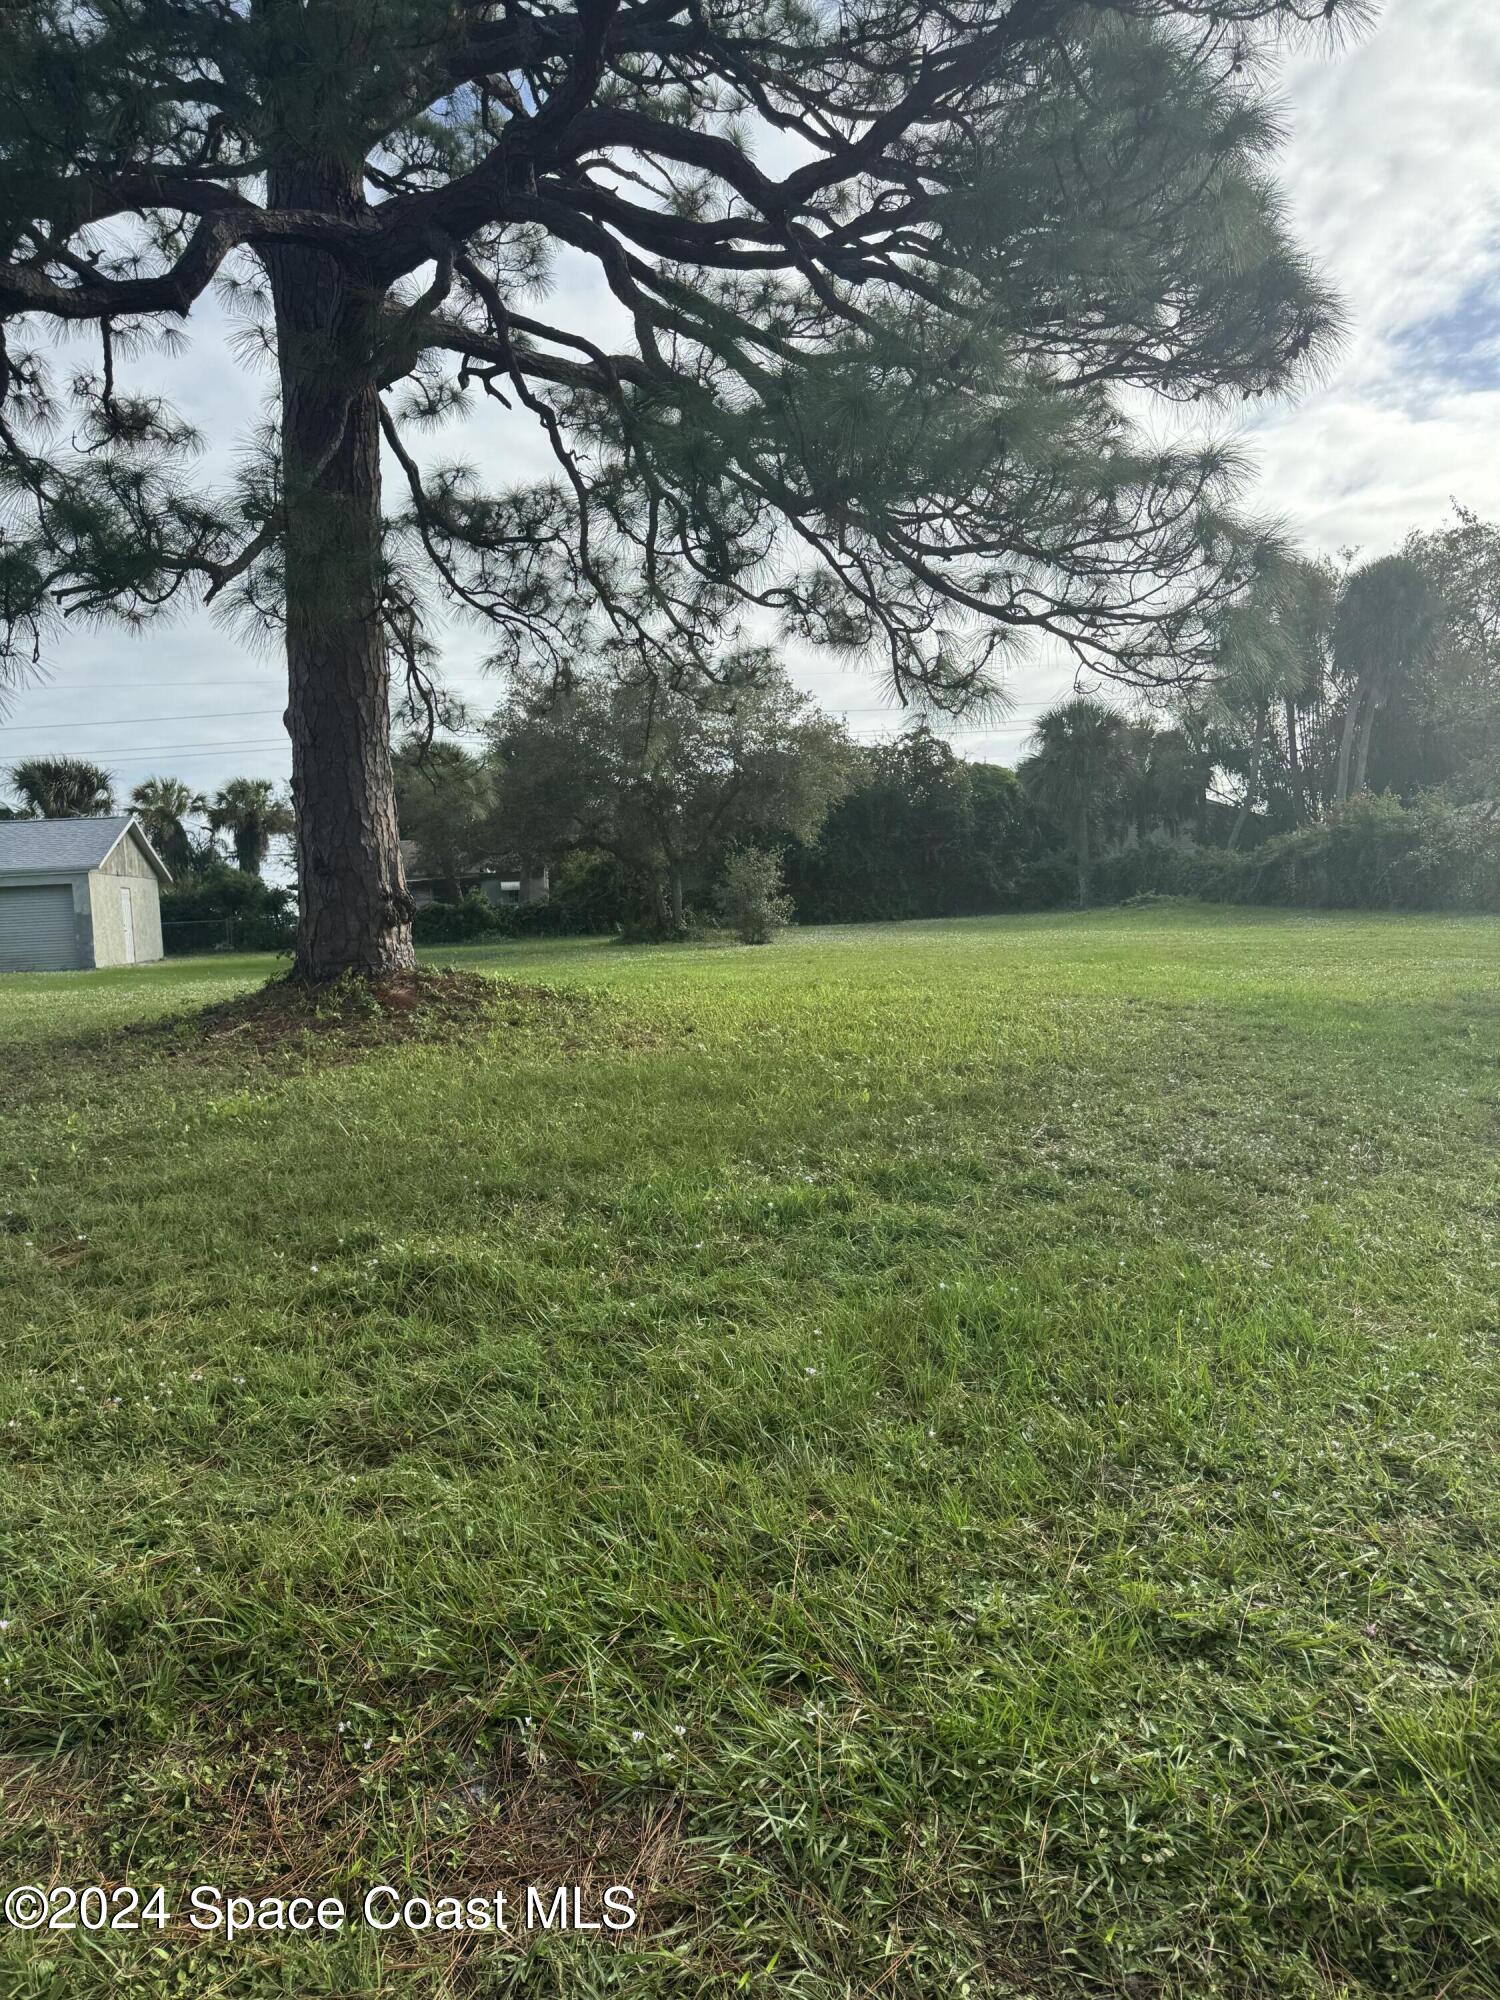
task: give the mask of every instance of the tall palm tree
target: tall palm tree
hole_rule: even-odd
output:
[[[1092,829],[1107,812],[1116,809],[1122,787],[1128,781],[1131,761],[1127,719],[1118,712],[1086,697],[1076,697],[1047,711],[1038,721],[1032,739],[1035,748],[1018,769],[1023,783],[1038,803],[1068,829],[1076,867],[1080,907],[1087,904],[1091,861]]]
[[[159,776],[145,778],[133,788],[130,795],[130,804],[155,848],[170,869],[177,873],[192,861],[192,841],[184,822],[189,814],[206,812],[205,802],[182,781],[173,777]]]
[[[9,783],[34,815],[50,818],[83,817],[111,815],[116,809],[110,772],[87,760],[63,756],[30,758],[14,765],[9,772]]]
[[[1349,688],[1340,742],[1335,796],[1340,802],[1364,789],[1371,733],[1377,710],[1404,684],[1415,678],[1437,652],[1442,632],[1442,604],[1428,578],[1410,557],[1395,555],[1373,561],[1354,573],[1345,588],[1333,626],[1333,662]]]
[[[237,778],[229,780],[217,793],[207,809],[212,832],[228,831],[238,867],[242,872],[259,877],[265,862],[272,837],[293,833],[295,824],[291,803],[266,779]]]

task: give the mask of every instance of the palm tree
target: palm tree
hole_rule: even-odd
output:
[[[220,788],[208,808],[209,823],[213,832],[228,831],[238,867],[242,872],[259,877],[273,837],[293,833],[295,824],[291,803],[276,791],[272,783],[266,779],[235,778]]]
[[[1335,796],[1338,801],[1364,790],[1371,734],[1377,710],[1432,659],[1442,635],[1442,604],[1428,579],[1408,556],[1378,558],[1351,576],[1339,605],[1333,629],[1333,659],[1349,690],[1340,742]]]
[[[191,863],[193,856],[192,840],[183,821],[189,814],[206,812],[205,801],[179,779],[160,776],[146,778],[131,790],[130,803],[157,852],[174,872],[179,872]]]
[[[1086,697],[1076,697],[1051,709],[1038,720],[1031,742],[1037,747],[1018,769],[1020,777],[1033,797],[1068,829],[1077,871],[1079,906],[1087,904],[1091,856],[1091,831],[1097,819],[1117,805],[1122,786],[1128,781],[1131,763],[1128,724],[1120,713]]]
[[[1186,826],[1196,832],[1202,820],[1204,803],[1212,768],[1212,759],[1185,726],[1173,726],[1156,730],[1150,752],[1151,809],[1156,824],[1175,840]]]
[[[14,791],[21,796],[32,814],[48,818],[89,817],[113,814],[115,807],[112,779],[107,770],[86,760],[64,756],[30,758],[12,766],[8,779]]]

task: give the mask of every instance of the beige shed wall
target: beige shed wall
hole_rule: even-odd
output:
[[[109,858],[111,864],[124,858],[140,861],[140,874],[132,867],[91,871],[88,878],[93,930],[93,965],[110,966],[126,963],[124,922],[121,902],[122,892],[131,896],[135,963],[158,961],[163,955],[158,881],[144,858],[126,841]]]
[[[106,859],[99,872],[104,874],[127,875],[133,878],[142,878],[155,883],[157,879],[155,872],[132,835],[126,834]]]

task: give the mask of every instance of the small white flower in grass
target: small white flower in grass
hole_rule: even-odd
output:
[[[817,1366],[809,1365],[804,1368],[804,1374],[809,1378],[817,1376],[818,1371]]]
[[[674,1726],[674,1734],[680,1738],[685,1737],[686,1733],[686,1729],[684,1725],[678,1724]]]
[[[11,1629],[11,1621],[7,1619],[0,1619],[0,1633],[7,1632]]]
[[[310,1272],[316,1274],[320,1267],[315,1263],[309,1266]]]
[[[368,1753],[373,1747],[373,1739],[368,1737],[363,1740],[362,1748]]]
[[[934,1439],[936,1435],[935,1429],[929,1427],[927,1430],[926,1435],[928,1439]]]

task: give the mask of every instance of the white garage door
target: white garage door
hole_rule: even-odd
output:
[[[0,886],[0,971],[74,969],[79,963],[77,932],[72,889],[65,887]]]

